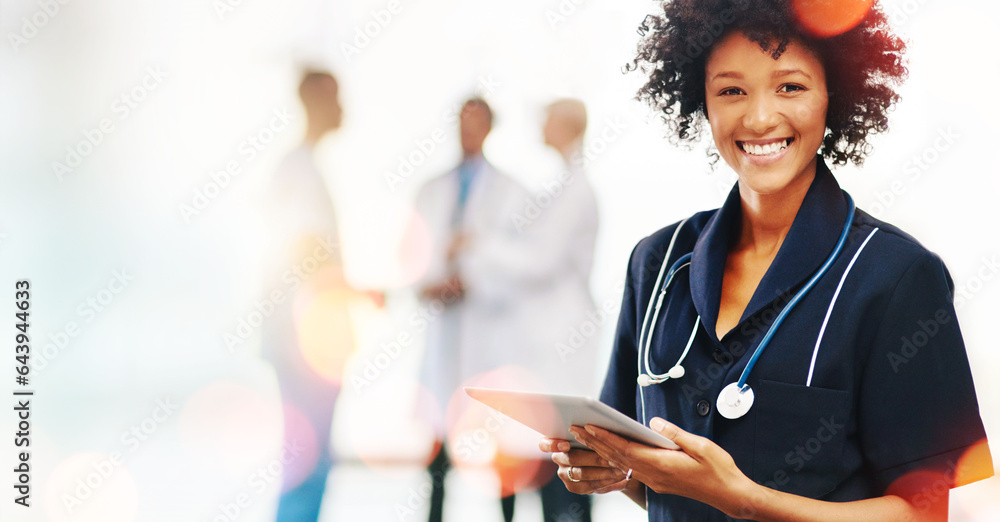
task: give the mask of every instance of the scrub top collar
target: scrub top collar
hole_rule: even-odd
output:
[[[763,277],[740,319],[741,323],[780,297],[790,299],[794,290],[806,281],[823,264],[835,247],[843,228],[848,206],[844,193],[821,157],[817,156],[816,175],[774,260]],[[690,265],[691,275],[690,280],[692,300],[705,328],[711,337],[715,338],[725,264],[730,245],[739,233],[742,217],[738,182],[731,191],[722,207],[710,218],[695,244]]]

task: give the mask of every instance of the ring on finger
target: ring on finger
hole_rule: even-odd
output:
[[[626,483],[630,481],[633,472],[632,468],[629,468],[626,474],[625,479]]]
[[[567,475],[568,479],[572,482],[579,482],[582,480],[574,477],[573,472],[574,467],[570,467],[567,471]]]

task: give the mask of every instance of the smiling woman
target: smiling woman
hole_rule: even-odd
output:
[[[816,153],[824,136],[827,96],[824,71],[818,57],[796,42],[791,44],[777,61],[763,53],[758,45],[739,33],[731,33],[714,48],[706,65],[706,109],[717,149],[728,164],[747,174],[747,180],[756,192],[770,193],[815,171]],[[791,177],[780,178],[781,173]]]
[[[646,447],[594,426],[574,428],[573,433],[590,450],[570,449],[568,441],[544,439],[539,446],[552,454],[569,489],[577,494],[622,491],[648,511],[650,520],[723,520],[730,517],[764,520],[942,520],[948,516],[948,489],[991,476],[993,471],[966,352],[953,305],[953,281],[940,259],[904,232],[863,212],[839,186],[826,164],[861,163],[870,151],[869,136],[888,129],[886,112],[898,98],[892,87],[904,77],[901,41],[888,32],[885,17],[876,5],[852,28],[803,26],[788,1],[678,0],[663,3],[663,16],[647,19],[636,65],[651,77],[639,94],[662,113],[676,142],[696,141],[707,120],[718,154],[739,177],[722,208],[698,213],[642,239],[633,251],[612,357],[600,400],[662,433],[680,447],[680,451]],[[920,330],[922,345],[917,353],[904,342]],[[838,34],[823,40],[814,34]]]
[[[818,150],[823,140],[828,102],[825,72],[818,56],[797,40],[788,43],[785,52],[775,59],[742,33],[733,31],[717,43],[710,54],[705,67],[706,111],[716,147],[722,157],[740,175],[741,191],[749,209],[770,208],[769,222],[779,225],[791,221],[815,177]],[[749,237],[728,257],[727,272],[733,276],[724,279],[721,306],[715,330],[719,338],[736,325],[758,284],[773,260],[783,238],[778,233],[772,241]]]
[[[649,74],[649,80],[639,92],[639,97],[661,112],[676,142],[693,142],[698,140],[707,114],[706,58],[725,36],[737,30],[777,61],[784,53],[793,39],[809,50],[822,65],[829,99],[825,122],[828,132],[823,136],[821,154],[836,165],[852,162],[860,166],[870,150],[867,140],[872,134],[888,130],[887,110],[900,99],[893,88],[907,76],[903,61],[904,42],[890,32],[885,15],[877,8],[870,10],[861,22],[850,30],[829,38],[815,38],[802,26],[786,1],[750,0],[710,0],[703,2],[673,2],[665,5],[664,16],[649,16],[638,29],[646,36],[640,44],[638,55],[631,66]],[[809,25],[814,26],[820,22],[813,20]],[[852,3],[835,1],[830,4]]]

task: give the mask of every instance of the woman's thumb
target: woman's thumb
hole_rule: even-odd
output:
[[[682,448],[684,448],[688,442],[687,438],[689,434],[675,425],[659,417],[654,417],[650,422],[650,428],[669,439]]]

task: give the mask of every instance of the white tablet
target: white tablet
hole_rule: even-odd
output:
[[[613,408],[590,397],[525,392],[509,390],[467,387],[463,388],[469,396],[549,438],[568,440],[574,448],[585,448],[568,432],[572,425],[582,426],[592,424],[634,441],[667,449],[680,449],[674,442]]]

